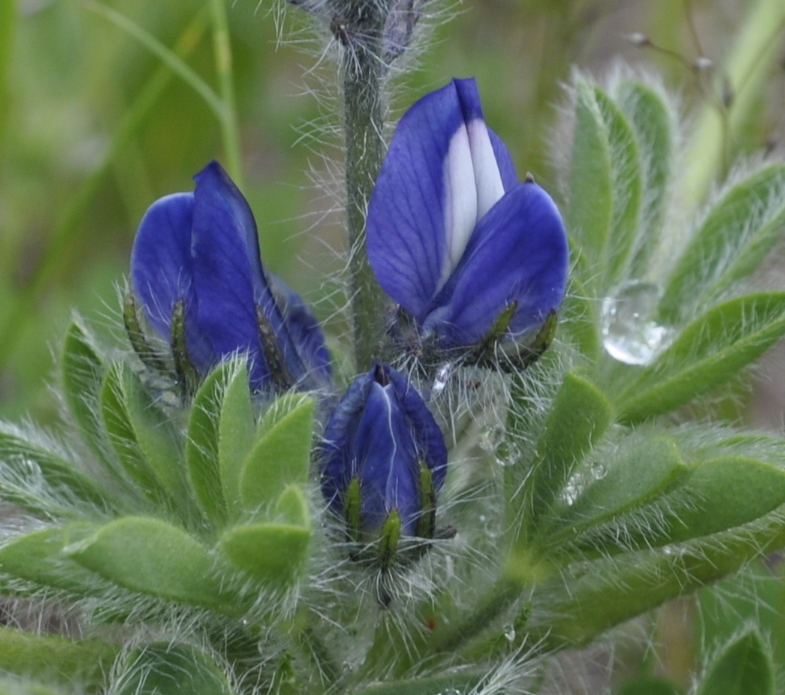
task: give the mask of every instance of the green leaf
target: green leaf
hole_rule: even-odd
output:
[[[84,329],[74,321],[69,327],[66,335],[61,356],[61,380],[64,397],[70,413],[85,442],[101,461],[105,462],[107,454],[99,406],[99,396],[105,370],[105,365]]]
[[[661,304],[661,317],[665,323],[675,323],[689,313],[688,308],[704,306],[720,292],[752,273],[785,230],[785,165],[772,165],[761,170],[729,188],[718,203],[713,207],[693,237],[669,278]]]
[[[131,384],[136,377],[121,361],[111,366],[105,377],[101,393],[101,411],[106,431],[117,458],[128,478],[141,493],[155,504],[171,508],[175,506],[140,445],[129,411],[129,401],[135,397],[128,395],[136,390]]]
[[[235,691],[231,687],[226,675],[218,667],[213,659],[190,645],[178,644],[154,643],[135,649],[128,655],[124,669],[119,676],[113,692],[117,695],[197,695],[234,695]]]
[[[612,96],[629,120],[637,140],[643,168],[643,196],[639,230],[631,272],[631,277],[643,277],[647,272],[651,255],[660,239],[670,192],[670,182],[675,156],[675,144],[677,140],[676,119],[664,98],[648,85],[636,81],[624,79],[618,83]]]
[[[310,528],[310,514],[307,502],[304,494],[301,488],[296,485],[291,485],[286,487],[277,500],[273,513],[274,518],[293,525]]]
[[[576,563],[537,585],[532,594],[532,612],[528,625],[531,640],[543,639],[545,647],[552,649],[586,644],[602,632],[678,596],[687,594],[735,571],[750,561],[785,546],[785,528],[781,511],[777,510],[742,530],[734,529],[666,548],[629,553],[590,562]]]
[[[30,533],[19,537],[9,542],[0,549],[0,572],[43,586],[51,587],[82,596],[93,595],[104,583],[94,574],[61,553],[64,546],[64,531],[60,528],[52,528]],[[3,581],[3,592],[28,593],[25,591],[14,590],[13,584],[8,585]]]
[[[89,693],[103,692],[104,682],[120,647],[103,641],[93,640],[72,640],[60,637],[27,633],[0,627],[0,671],[22,676],[32,676],[61,685],[71,692],[75,683],[79,683],[81,691]]]
[[[285,586],[297,579],[307,560],[311,534],[310,528],[279,523],[240,525],[226,531],[221,540],[221,548],[233,563],[263,583],[274,586]]]
[[[307,482],[309,472],[315,402],[311,398],[300,395],[291,395],[278,398],[266,413],[259,427],[261,436],[245,459],[240,476],[240,493],[244,509],[250,512],[276,499],[287,485]]]
[[[670,411],[722,384],[760,356],[785,333],[785,293],[772,292],[747,295],[733,299],[713,308],[683,330],[675,342],[658,357],[654,363],[640,371],[638,375],[619,396],[616,403],[620,422],[631,424]]]
[[[667,437],[657,436],[641,440],[635,437],[614,447],[614,451],[599,450],[583,471],[584,481],[578,481],[577,486],[581,491],[571,503],[564,501],[554,510],[557,517],[547,529],[542,544],[557,552],[575,552],[575,548],[586,551],[597,548],[599,539],[592,532],[602,532],[603,527],[650,503],[688,474],[691,470],[684,463],[674,442]],[[608,552],[607,544],[603,543],[599,549]]]
[[[672,683],[664,679],[651,676],[643,676],[627,683],[619,689],[617,695],[681,695],[681,691]]]
[[[605,126],[610,156],[612,177],[612,212],[610,233],[604,253],[608,269],[605,287],[616,285],[626,274],[631,255],[634,249],[639,222],[642,194],[642,170],[638,145],[632,128],[624,114],[603,91],[595,86],[594,91],[596,103]]]
[[[736,528],[764,516],[785,502],[785,470],[768,463],[738,456],[727,456],[697,463],[691,472],[676,489],[645,507],[635,517],[621,516],[605,529],[595,529],[588,542],[606,551],[663,546]]]
[[[255,413],[251,400],[246,361],[241,360],[235,363],[235,368],[229,377],[220,410],[218,447],[219,463],[222,487],[228,510],[235,517],[241,509],[241,475],[244,462],[255,442]]]
[[[575,125],[569,173],[569,202],[565,216],[566,225],[587,257],[587,268],[591,274],[581,280],[585,282],[604,266],[613,215],[613,175],[611,153],[602,113],[597,103],[593,86],[585,80],[578,79],[575,89]]]
[[[188,433],[186,447],[186,459],[188,478],[193,491],[203,510],[216,526],[221,527],[226,523],[227,515],[226,503],[222,491],[218,448],[220,413],[225,387],[236,368],[233,362],[223,362],[207,376],[193,399],[188,422]]]
[[[699,686],[696,695],[774,695],[774,668],[770,654],[759,633],[754,629],[746,632],[726,646],[711,666],[706,677]]]
[[[551,507],[578,464],[600,438],[614,419],[611,405],[605,396],[590,382],[574,374],[568,372],[556,397],[537,446],[531,471],[524,485],[524,495],[522,503],[527,513],[523,516],[529,532],[524,535],[531,537],[536,534],[540,519]]]
[[[664,521],[667,528],[663,528],[665,542],[681,541],[737,527],[761,517],[785,503],[785,470],[771,464],[739,456],[727,456],[711,460],[701,461],[686,481],[665,503]],[[646,542],[654,545],[658,542],[656,538],[647,537]]]
[[[589,295],[587,288],[575,277],[571,276],[568,283],[568,288],[563,305],[559,313],[558,334],[560,338],[566,333],[566,340],[575,344],[582,354],[591,360],[596,362],[602,351],[598,329],[599,321],[597,314],[597,302],[595,298]]]
[[[0,423],[0,499],[20,505],[33,513],[62,516],[83,516],[86,512],[93,510],[104,513],[112,508],[114,503],[105,492],[71,462],[55,446],[39,433],[31,431],[26,432],[8,423]]]
[[[487,679],[487,675],[474,672],[430,677],[425,677],[414,680],[405,680],[375,685],[356,691],[355,695],[447,695],[466,695],[481,691],[480,685]]]
[[[157,519],[146,517],[124,517],[97,528],[92,535],[70,542],[63,551],[83,566],[118,585],[141,593],[190,604],[205,606],[225,611],[231,604],[231,597],[227,592],[219,572],[220,568],[208,549],[184,531]]]

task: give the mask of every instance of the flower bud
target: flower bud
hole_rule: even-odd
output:
[[[322,490],[331,510],[343,518],[350,541],[361,542],[379,539],[378,555],[383,567],[388,566],[395,554],[399,537],[404,536],[431,539],[435,534],[436,497],[444,481],[447,468],[447,451],[443,436],[433,416],[416,390],[402,374],[385,364],[376,364],[369,372],[357,378],[336,407],[327,425],[322,449],[321,472]]]

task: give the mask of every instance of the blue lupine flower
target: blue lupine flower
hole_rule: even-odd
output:
[[[565,293],[568,259],[567,239],[562,219],[550,196],[529,178],[519,184],[509,150],[484,121],[475,80],[457,80],[416,102],[398,124],[371,199],[367,217],[367,254],[381,287],[416,320],[421,338],[434,341],[441,350],[470,348],[486,338],[505,313],[504,337],[517,338],[540,328],[551,313],[558,309]]]
[[[434,534],[436,496],[444,481],[447,468],[447,451],[443,436],[433,416],[416,390],[402,374],[385,364],[376,364],[369,372],[357,378],[336,407],[326,427],[322,449],[322,491],[331,509],[346,520],[350,536],[358,540],[376,535],[394,513],[400,521],[400,530],[404,535],[432,538]]]
[[[330,380],[329,355],[316,320],[299,297],[279,279],[265,273],[261,262],[255,221],[246,200],[219,164],[213,162],[195,176],[195,192],[170,195],[157,201],[148,209],[139,227],[132,252],[131,273],[134,290],[152,327],[166,339],[171,339],[173,318],[179,310],[183,317],[187,358],[199,374],[205,374],[225,357],[244,352],[249,356],[251,386],[256,390],[273,385],[313,387]]]

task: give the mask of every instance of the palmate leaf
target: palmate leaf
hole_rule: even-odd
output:
[[[668,412],[685,404],[725,382],[758,358],[785,333],[785,293],[771,292],[747,295],[733,299],[712,308],[684,329],[676,340],[650,365],[639,371],[637,378],[629,379],[625,388],[615,400],[619,421],[631,424]]]
[[[226,523],[227,515],[226,503],[221,487],[221,476],[218,451],[220,412],[226,385],[237,367],[231,362],[223,362],[206,377],[193,400],[187,429],[186,458],[188,478],[192,489],[204,512],[214,525],[221,527]]]
[[[528,624],[532,640],[542,639],[552,648],[584,645],[605,630],[678,596],[687,594],[735,571],[750,561],[785,544],[785,519],[780,508],[748,525],[664,548],[627,553],[615,557],[575,563],[536,587],[532,595],[532,610]]]
[[[660,305],[660,319],[667,324],[674,324],[686,317],[695,316],[695,308],[702,308],[754,271],[785,231],[785,164],[767,166],[728,188],[720,199],[710,210],[669,276]]]
[[[514,495],[508,503],[511,511],[511,523],[522,518],[524,526],[520,539],[524,543],[528,537],[535,536],[542,517],[547,514],[578,464],[600,438],[613,421],[613,412],[610,403],[594,385],[585,379],[574,374],[567,374],[556,396],[542,434],[537,444],[535,455],[521,492],[513,490]],[[526,510],[522,515],[517,512],[521,509]]]
[[[107,580],[132,591],[188,604],[208,607],[224,612],[232,613],[234,596],[225,585],[226,574],[217,565],[218,561],[208,549],[183,530],[151,517],[123,517],[102,526],[95,526],[90,529],[81,526],[74,529],[76,533],[66,537],[67,544],[63,551],[68,557]]]
[[[276,500],[286,486],[297,483],[302,484],[307,482],[310,463],[315,403],[313,399],[300,395],[286,395],[276,400],[265,414],[259,426],[258,433],[259,438],[243,462],[239,481],[242,506],[247,512],[252,512],[262,505]]]
[[[100,592],[106,586],[99,577],[62,553],[65,542],[65,532],[63,528],[49,528],[19,536],[0,548],[0,572],[7,576],[7,580],[0,582],[3,592],[15,595],[28,595],[39,591],[41,587],[48,587],[78,596],[90,596]],[[25,582],[20,586],[17,579],[21,579]]]
[[[616,104],[627,117],[637,139],[643,171],[643,192],[641,206],[640,224],[635,244],[634,255],[630,270],[630,277],[641,277],[645,275],[652,255],[660,240],[671,191],[671,178],[674,166],[676,144],[678,140],[677,122],[673,107],[659,90],[641,82],[624,78],[613,84],[610,94]]]

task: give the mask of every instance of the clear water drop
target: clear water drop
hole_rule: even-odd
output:
[[[673,336],[673,330],[654,321],[653,316],[662,293],[661,287],[653,283],[635,280],[622,284],[603,300],[602,309],[602,332],[604,349],[615,359],[626,364],[643,365],[649,364],[670,342]]]
[[[489,453],[496,453],[503,440],[505,433],[505,427],[498,425],[494,425],[485,428],[481,433],[479,439],[479,444],[480,448]]]
[[[448,362],[441,366],[437,371],[431,390],[431,398],[437,398],[444,390],[452,374],[454,367],[453,363]]]

